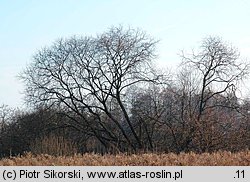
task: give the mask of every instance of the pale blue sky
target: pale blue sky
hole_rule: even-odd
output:
[[[135,28],[140,28],[155,38],[160,40],[158,47],[158,51],[159,57],[157,62],[161,67],[174,66],[178,64],[180,60],[177,54],[183,49],[187,50],[197,46],[204,37],[211,35],[220,36],[225,40],[230,42],[239,49],[243,57],[250,57],[250,1],[246,0],[39,0],[0,0],[0,104],[6,104],[12,107],[24,107],[22,99],[23,85],[16,77],[29,63],[33,54],[42,47],[50,44],[60,37],[68,37],[74,35],[95,35],[107,30],[111,26],[123,25]]]

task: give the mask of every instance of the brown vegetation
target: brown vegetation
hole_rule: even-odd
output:
[[[220,152],[208,154],[209,153],[196,154],[192,152],[190,153],[181,153],[178,155],[173,153],[165,154],[154,154],[150,153],[146,154],[130,155],[123,154],[115,155],[111,155],[107,154],[102,156],[97,154],[87,154],[70,156],[54,157],[50,155],[45,154],[36,156],[28,153],[23,156],[7,158],[1,160],[0,165],[9,166],[35,166],[39,165],[48,166],[62,166],[60,165],[69,166],[127,166],[250,166],[250,151],[249,151],[235,153],[227,152]]]

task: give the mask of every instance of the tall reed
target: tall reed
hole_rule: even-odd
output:
[[[38,138],[34,140],[35,141],[31,143],[30,148],[31,152],[34,154],[46,154],[56,156],[66,156],[73,155],[77,153],[77,147],[75,143],[70,140],[65,138],[61,136],[50,135],[42,138]]]

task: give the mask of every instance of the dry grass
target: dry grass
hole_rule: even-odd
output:
[[[30,153],[25,154],[24,156],[7,158],[0,160],[0,165],[9,166],[38,166],[36,165],[45,166],[62,166],[60,165],[69,166],[120,166],[128,165],[131,166],[194,166],[250,166],[250,151],[246,151],[244,152],[235,153],[227,152],[219,152],[211,154],[205,153],[201,154],[189,153],[182,153],[178,155],[172,153],[166,154],[151,154],[129,155],[122,154],[116,155],[107,155],[89,154],[69,156],[55,157],[46,154],[40,155],[35,156]]]

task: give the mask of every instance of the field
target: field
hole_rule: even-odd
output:
[[[5,158],[0,160],[0,165],[3,166],[53,166],[62,166],[60,165],[69,166],[125,166],[123,165],[132,166],[250,166],[250,150],[242,152],[235,153],[227,152],[219,152],[210,154],[206,153],[201,154],[189,153],[182,153],[178,155],[173,153],[165,154],[142,154],[134,155],[136,154],[128,155],[123,154],[113,155],[108,155],[88,154],[69,156],[55,157],[45,154],[36,156],[29,153],[22,156],[17,157]]]

